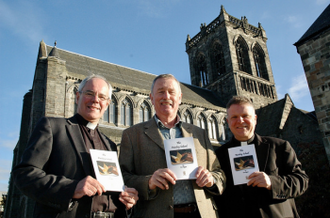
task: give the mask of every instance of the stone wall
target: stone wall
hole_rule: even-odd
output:
[[[316,37],[309,40],[303,44],[297,47],[299,53],[301,57],[313,102],[316,114],[322,134],[323,141],[327,154],[330,163],[330,29],[327,30]]]

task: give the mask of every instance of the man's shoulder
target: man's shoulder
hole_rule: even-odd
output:
[[[46,123],[48,123],[52,125],[56,124],[60,124],[67,123],[69,119],[73,118],[72,117],[70,118],[56,117],[52,117],[45,116],[41,117],[38,121],[39,124]]]
[[[279,138],[271,136],[265,136],[255,135],[259,138],[257,139],[263,143],[271,143],[282,144],[286,142],[286,140]]]

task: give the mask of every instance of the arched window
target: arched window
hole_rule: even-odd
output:
[[[76,87],[73,89],[73,93],[74,99],[73,101],[74,105],[73,109],[74,107],[74,113],[72,114],[76,114],[77,112],[77,105],[78,107],[76,100],[76,94],[78,91],[78,87]]]
[[[142,122],[147,121],[151,118],[151,114],[150,110],[151,112],[149,105],[147,103],[143,102],[140,107],[139,112],[139,122]]]
[[[102,120],[109,123],[109,110],[110,104],[109,106],[105,112],[104,111],[103,117],[102,119],[104,119]]]
[[[201,87],[205,86],[209,84],[209,78],[207,70],[205,56],[203,54],[199,54],[197,58],[196,67],[198,69],[196,69],[199,75],[200,81],[200,85]]]
[[[121,108],[121,124],[127,126],[131,126],[132,124],[132,106],[130,102],[127,98],[125,98],[122,103]]]
[[[205,117],[201,114],[199,114],[199,116],[197,118],[197,126],[203,129],[207,128],[206,127],[206,121]]]
[[[116,114],[117,116],[116,110],[117,104],[116,100],[112,97],[108,107],[104,114],[103,115],[103,120],[106,122],[115,124],[117,123]]]
[[[243,71],[247,73],[252,74],[251,72],[251,68],[248,53],[248,48],[246,44],[246,43],[242,37],[239,37],[236,42],[235,47],[236,47],[237,63],[238,61],[239,70]]]
[[[110,103],[109,106],[109,112],[110,110],[109,117],[110,118],[109,122],[112,123],[116,124],[117,122],[117,115],[116,111],[117,105],[117,101],[113,98],[112,98]]]
[[[183,115],[183,120],[184,122],[192,124],[192,117],[189,111],[187,110],[186,110]]]
[[[257,73],[257,76],[263,78],[267,80],[269,80],[269,79],[266,66],[265,60],[265,56],[263,51],[259,44],[256,44],[256,46],[254,46],[253,51],[254,60]]]
[[[221,75],[226,73],[225,63],[223,51],[222,47],[219,43],[215,43],[213,46],[212,50],[212,54],[214,74],[214,78],[216,78]]]
[[[227,124],[224,118],[223,120],[220,127],[221,131],[221,139],[222,141],[226,141],[226,126]]]
[[[216,120],[212,115],[209,119],[208,126],[208,128],[209,138],[213,139],[217,139]]]

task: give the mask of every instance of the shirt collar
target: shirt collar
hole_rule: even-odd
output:
[[[86,126],[88,128],[94,130],[97,128],[98,124],[95,124],[88,121],[84,119],[81,115],[77,113],[76,115],[79,126],[80,125]]]
[[[247,144],[253,144],[254,143],[255,135],[255,133],[249,140],[245,141]],[[237,145],[241,145],[241,142],[239,141],[233,136],[233,142],[236,146],[237,143]]]
[[[159,129],[160,128],[167,128],[157,116],[155,113],[154,118]],[[177,127],[181,128],[182,124],[182,122],[179,116],[177,115],[176,119],[177,121],[174,126],[174,127],[172,128]]]

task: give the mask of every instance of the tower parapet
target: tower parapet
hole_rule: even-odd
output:
[[[186,45],[186,51],[189,57],[191,80],[192,84],[198,86],[217,92],[222,100],[226,103],[233,95],[244,95],[249,97],[254,103],[256,108],[267,105],[276,101],[277,97],[274,80],[266,43],[267,39],[266,32],[259,22],[257,27],[248,23],[248,19],[244,16],[239,19],[227,13],[223,6],[221,6],[220,15],[209,24],[202,23],[200,27],[200,32],[193,37],[187,36]]]
[[[223,6],[221,6],[221,8],[220,15],[212,21],[209,25],[201,24],[201,28],[200,26],[201,31],[192,38],[188,35],[186,43],[186,50],[198,44],[202,38],[214,32],[216,28],[220,26],[222,22],[226,21],[230,23],[234,26],[235,29],[242,28],[244,32],[244,33],[253,35],[253,37],[262,37],[262,38],[265,42],[267,39],[265,31],[261,25],[262,24],[258,23],[258,27],[256,27],[248,23],[248,19],[244,16],[243,16],[239,19],[235,17],[228,14],[225,10]]]

